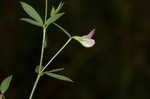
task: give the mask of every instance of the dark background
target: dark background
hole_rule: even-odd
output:
[[[150,99],[150,65],[149,61],[150,49],[149,45],[150,41],[149,33],[150,31],[150,0],[65,0],[65,5],[63,9],[66,13],[57,23],[61,25],[73,35],[84,35],[94,28],[96,28],[96,34],[93,36],[97,44],[93,47],[88,49],[84,48],[76,41],[72,41],[58,57],[54,61],[48,69],[59,67],[64,67],[65,71],[61,73],[73,79],[76,83],[68,83],[45,76],[41,79],[34,95],[33,99]],[[0,5],[0,76],[0,82],[9,75],[13,73],[13,80],[9,89],[6,94],[7,99],[27,99],[32,88],[32,86],[36,76],[34,69],[39,63],[41,46],[42,33],[42,29],[20,21],[19,18],[27,16],[20,6],[19,0],[1,0]],[[67,36],[57,28],[52,25],[48,29],[48,46],[45,51],[44,62],[45,63],[50,59],[65,42],[67,40]],[[44,14],[44,0],[25,0],[23,1],[31,5],[43,16]],[[49,0],[49,10],[51,9],[51,5],[58,5],[60,0]]]

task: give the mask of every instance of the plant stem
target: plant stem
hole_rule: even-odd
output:
[[[40,79],[42,73],[48,66],[59,54],[69,43],[72,39],[71,35],[64,29],[60,26],[54,23],[54,24],[67,34],[69,37],[68,41],[59,49],[61,50],[58,50],[58,51],[50,60],[44,67],[43,69],[42,67],[43,59],[45,44],[46,32],[46,30],[47,26],[46,28],[45,24],[47,20],[47,7],[48,3],[46,2],[49,0],[45,0],[45,5],[46,3],[45,10],[45,21],[43,25],[43,35],[42,46],[41,53],[40,62],[39,71],[35,81],[31,92],[30,95],[29,99],[32,99],[34,93],[38,83]]]
[[[45,24],[47,20],[47,12],[48,4],[48,0],[46,0],[45,3]]]
[[[39,73],[35,81],[30,95],[29,99],[32,99],[34,91],[35,91],[37,85],[40,78],[40,74]]]
[[[69,43],[72,39],[71,36],[68,40],[58,51],[50,60],[43,68],[41,71],[42,73],[48,66],[48,65],[52,64],[51,63],[59,54]]]
[[[39,74],[41,71],[42,65],[44,52],[45,42],[46,30],[46,28],[44,28],[43,31],[43,39],[42,43],[41,56],[40,61]]]
[[[41,71],[42,67],[42,63],[43,59],[44,51],[45,40],[46,28],[44,28],[43,31],[43,39],[42,44],[41,55],[40,62],[39,71],[36,79],[31,92],[29,99],[32,99],[33,95],[34,92],[40,78],[42,72]]]
[[[43,59],[44,51],[45,44],[46,30],[45,24],[47,20],[47,7],[48,3],[47,5],[47,0],[45,2],[45,21],[43,27],[43,35],[42,46],[41,53],[40,62],[39,71],[37,77],[35,81],[31,92],[30,95],[29,99],[32,99],[34,92],[38,83],[41,76],[42,71],[41,73]]]
[[[70,33],[67,32],[64,28],[59,25],[55,23],[53,23],[54,25],[60,29],[69,37],[71,37]]]

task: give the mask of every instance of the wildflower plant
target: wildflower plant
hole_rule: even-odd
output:
[[[58,6],[56,8],[53,6],[50,13],[50,16],[48,16],[48,0],[45,0],[45,15],[43,20],[42,18],[34,8],[30,5],[24,2],[21,2],[21,5],[23,9],[29,17],[30,18],[21,18],[21,21],[23,21],[31,24],[41,28],[43,31],[43,37],[42,41],[41,54],[40,61],[38,66],[36,66],[35,71],[37,73],[37,77],[36,78],[32,89],[30,94],[29,99],[32,99],[34,93],[38,83],[40,79],[43,75],[46,75],[57,79],[66,81],[70,82],[74,82],[71,79],[63,75],[57,74],[58,71],[62,71],[65,69],[63,68],[58,68],[50,70],[46,70],[47,68],[52,62],[60,53],[69,43],[72,39],[76,40],[77,41],[82,45],[87,48],[92,47],[95,43],[95,41],[96,40],[92,39],[93,34],[94,36],[95,30],[94,28],[89,34],[82,36],[73,36],[66,30],[61,26],[56,23],[57,20],[61,18],[64,14],[65,13],[60,11],[62,8],[64,4],[63,2],[60,2]],[[50,25],[54,25],[64,32],[68,37],[68,40],[66,42],[47,63],[48,64],[43,64],[43,61],[44,51],[47,45],[46,37],[47,29]],[[0,99],[5,96],[4,95],[5,92],[8,88],[12,78],[12,76],[9,76],[4,80],[0,86],[0,92],[1,90]]]

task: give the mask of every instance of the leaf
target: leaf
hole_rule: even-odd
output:
[[[51,14],[50,13],[51,16],[55,15],[55,9],[56,8],[52,7]]]
[[[47,71],[45,72],[51,73],[52,72],[56,72],[63,71],[65,69],[63,68],[56,68],[58,69],[49,70],[51,71]]]
[[[38,22],[38,23],[43,24],[42,18],[40,16],[34,8],[31,8],[33,7],[24,2],[21,2],[21,4],[25,12],[31,17]]]
[[[50,17],[47,21],[46,23],[47,27],[52,23],[54,22],[62,16],[65,14],[63,13],[58,13],[60,14],[55,14],[55,15]]]
[[[61,2],[60,3],[56,10],[56,14],[60,11],[64,4],[65,3]]]
[[[45,74],[49,76],[57,79],[66,81],[71,82],[73,82],[70,78],[66,77],[66,76],[53,73],[48,72],[44,72]]]
[[[0,86],[0,90],[3,95],[7,90],[8,89],[11,82],[13,76],[11,75],[9,76],[2,81]]]
[[[42,27],[42,24],[38,23],[38,22],[28,18],[21,18],[21,20],[31,24],[34,25],[41,27]]]

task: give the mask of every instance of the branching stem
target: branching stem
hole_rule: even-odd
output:
[[[68,40],[58,51],[50,60],[42,69],[43,63],[42,65],[43,61],[44,51],[45,45],[46,31],[47,27],[44,25],[46,25],[47,17],[47,10],[48,6],[47,8],[48,2],[48,0],[45,0],[45,5],[46,3],[45,10],[45,20],[43,26],[43,37],[42,44],[41,53],[40,62],[38,74],[34,83],[32,90],[30,94],[29,99],[32,99],[34,93],[36,88],[41,76],[44,71],[51,63],[60,53],[69,43],[72,39],[71,35],[64,29],[62,27],[55,23],[53,24],[56,26],[60,29],[66,34],[70,37],[69,38]]]

